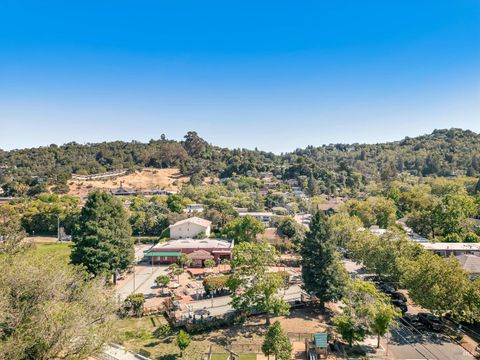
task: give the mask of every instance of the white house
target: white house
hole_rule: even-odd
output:
[[[204,210],[204,205],[202,204],[188,204],[184,212],[189,213],[199,212],[203,212]]]
[[[269,224],[271,220],[274,216],[274,214],[270,212],[239,212],[239,217],[244,217],[248,215],[249,216],[253,217],[261,222],[265,224]]]
[[[169,227],[170,231],[170,238],[175,239],[180,239],[193,238],[203,233],[208,237],[211,231],[211,222],[205,219],[200,218],[196,217],[192,217],[181,221],[179,221]]]
[[[433,243],[427,242],[429,243],[420,243],[425,249],[435,253],[438,255],[447,257],[452,255],[455,256],[470,254],[480,256],[480,243],[444,243],[439,242],[437,243]]]

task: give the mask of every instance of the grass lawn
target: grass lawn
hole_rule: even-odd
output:
[[[32,250],[33,251],[42,256],[46,256],[50,257],[51,256],[55,257],[59,259],[64,259],[68,262],[71,251],[71,243],[65,242],[53,242],[51,243],[34,243]]]
[[[256,360],[257,357],[256,354],[239,354],[239,357],[236,358],[239,360]],[[212,354],[211,359],[212,360],[227,360],[228,358],[228,354]]]
[[[155,360],[169,360],[179,358],[179,350],[175,344],[176,331],[169,337],[161,336],[157,337],[153,334],[159,326],[166,323],[164,316],[147,316],[149,317],[118,319],[115,325],[116,335],[116,342],[124,346],[131,351],[148,357]],[[183,358],[190,360],[203,360],[205,354],[209,352],[211,344],[214,348],[213,351],[217,353],[212,359],[222,360],[227,358],[226,353],[223,353],[223,346],[218,342],[232,341],[232,343],[253,344],[260,346],[263,340],[263,336],[258,335],[255,328],[251,329],[241,325],[197,335],[191,335],[191,342],[188,348],[184,352]],[[248,354],[241,355],[240,360],[256,360],[256,355],[247,353],[248,347],[239,353],[245,352]]]

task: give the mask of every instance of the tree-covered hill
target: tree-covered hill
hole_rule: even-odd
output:
[[[305,182],[313,183],[322,191],[331,192],[344,187],[359,189],[371,179],[389,179],[404,171],[423,176],[447,176],[463,174],[477,177],[480,173],[480,135],[468,130],[454,129],[435,130],[432,134],[387,143],[369,144],[333,144],[316,147],[311,146],[281,155],[255,150],[221,148],[208,143],[193,132],[189,132],[182,141],[167,140],[163,134],[159,140],[152,140],[147,143],[119,141],[87,144],[68,143],[60,146],[54,145],[36,148],[7,151],[0,151],[0,183],[7,192],[14,192],[14,185],[26,185],[26,190],[41,186],[45,183],[63,185],[73,174],[91,174],[120,169],[179,167],[184,175],[190,175],[193,183],[199,182],[206,176],[229,177],[236,174],[255,175],[261,172],[270,171],[285,178],[301,178]]]

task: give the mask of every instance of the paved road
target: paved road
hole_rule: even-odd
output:
[[[475,358],[460,346],[453,342],[447,337],[443,335],[434,333],[426,332],[421,333],[401,323],[398,327],[392,330],[388,346],[388,352],[389,358],[396,359],[422,359],[451,360],[455,359],[462,360],[472,360]],[[387,348],[386,344],[382,345]]]
[[[156,294],[156,286],[154,281],[156,277],[162,274],[167,274],[167,266],[151,266],[142,264],[135,267],[135,277],[131,277],[121,288],[117,290],[117,296],[119,301],[123,301],[127,296],[133,293],[142,293],[146,295],[151,294]]]
[[[211,316],[215,316],[222,315],[228,312],[234,310],[230,304],[231,300],[231,296],[223,296],[221,297],[216,297],[212,299],[208,299],[196,301],[189,304],[187,304],[191,312],[195,313],[194,312],[201,309],[205,309],[209,311]],[[297,285],[293,285],[284,292],[283,289],[280,293],[285,300],[290,301],[295,300],[300,298],[302,292],[301,288]],[[188,311],[184,313],[188,315]]]

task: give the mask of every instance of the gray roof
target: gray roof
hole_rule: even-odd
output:
[[[474,274],[480,274],[480,257],[476,255],[468,254],[464,254],[456,257],[458,259],[464,270]]]
[[[171,240],[164,243],[159,243],[153,247],[152,251],[167,251],[170,249],[176,249],[180,248],[189,249],[216,248],[214,249],[231,249],[233,245],[233,242],[221,239],[215,239],[207,238],[205,239],[185,239]]]

